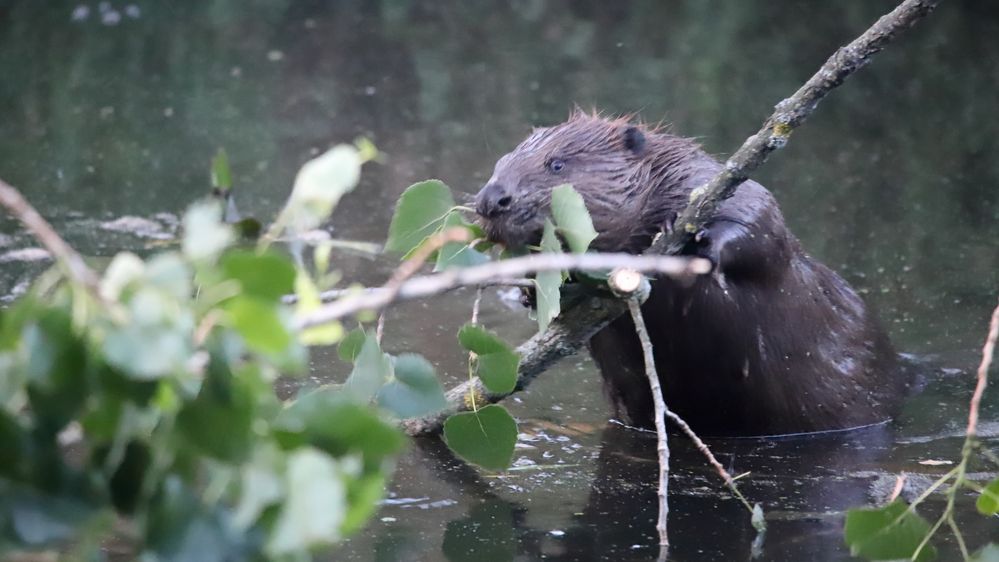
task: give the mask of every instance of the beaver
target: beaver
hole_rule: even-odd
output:
[[[720,205],[715,216],[681,252],[710,259],[713,272],[690,283],[656,278],[642,311],[654,349],[654,357],[668,407],[687,420],[694,429],[707,435],[770,435],[844,429],[883,422],[891,417],[909,383],[886,332],[847,281],[807,254],[787,227],[773,194],[751,179]],[[476,197],[476,210],[485,233],[493,241],[513,248],[539,243],[553,186],[570,183],[585,201],[598,235],[591,245],[592,250],[641,253],[688,203],[690,192],[712,178],[723,166],[692,140],[626,118],[609,118],[576,110],[565,123],[539,129],[498,161],[492,176]],[[616,416],[633,425],[652,427],[654,411],[640,346],[630,317],[625,314],[594,335],[588,343]]]

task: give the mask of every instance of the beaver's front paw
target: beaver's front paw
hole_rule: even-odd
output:
[[[675,228],[675,224],[679,215],[677,211],[670,211],[666,216],[661,226],[661,229],[664,234],[668,236],[673,234]]]
[[[534,287],[520,287],[520,303],[526,308],[535,309],[537,305],[536,296],[536,291]]]
[[[716,270],[721,260],[720,245],[715,243],[714,237],[709,228],[702,228],[696,232],[692,240],[687,243],[683,249],[682,254],[692,256],[700,257],[711,261],[712,270]]]

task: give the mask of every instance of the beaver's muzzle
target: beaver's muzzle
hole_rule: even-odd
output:
[[[476,212],[481,216],[485,218],[492,219],[509,212],[513,204],[513,197],[509,191],[501,184],[497,182],[490,182],[480,190],[476,197]]]

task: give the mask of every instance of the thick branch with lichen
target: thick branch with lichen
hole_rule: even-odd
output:
[[[785,145],[792,131],[803,123],[814,111],[820,101],[852,74],[864,66],[889,43],[935,8],[941,0],[907,0],[882,17],[854,41],[836,51],[809,80],[790,97],[778,103],[773,114],[765,121],[760,131],[746,140],[740,149],[727,160],[723,169],[708,183],[694,191],[690,202],[677,219],[673,231],[668,235],[659,237],[645,253],[651,254],[677,254],[696,232],[711,220],[719,203],[733,194],[736,188],[748,178],[750,174],[765,162],[769,154]],[[517,349],[522,358],[517,390],[525,388],[538,374],[535,370],[538,365],[550,366],[556,359],[572,354],[584,345],[587,339],[626,311],[626,306],[611,299],[595,297],[564,306],[561,316],[555,320],[546,332],[538,334]],[[506,397],[485,393],[480,383],[473,381],[457,386],[448,393],[449,406],[445,411],[452,413],[469,409],[464,398],[469,391],[480,391],[489,403]],[[446,415],[435,415],[421,420],[410,420],[404,424],[406,431],[412,435],[439,431]],[[577,309],[591,306],[598,307],[587,314]],[[589,322],[588,326],[571,326],[571,322]]]

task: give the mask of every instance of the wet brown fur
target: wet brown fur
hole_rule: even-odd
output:
[[[643,307],[667,404],[699,430],[708,434],[757,435],[839,429],[886,421],[903,395],[908,381],[899,369],[888,338],[853,289],[839,276],[807,255],[785,225],[776,201],[764,187],[749,180],[720,206],[715,220],[685,252],[709,257],[716,265],[713,274],[686,286],[664,279],[655,281],[652,295]],[[608,118],[576,110],[564,124],[537,129],[511,153],[501,158],[480,199],[491,186],[510,196],[512,203],[502,213],[482,218],[488,237],[514,247],[538,242],[554,186],[569,182],[583,196],[599,234],[592,248],[603,251],[642,252],[673,215],[686,205],[690,191],[714,175],[722,166],[691,140],[621,118]],[[651,394],[644,376],[641,351],[630,319],[622,317],[593,337],[588,346],[604,377],[605,389],[619,417],[644,427],[652,424]],[[557,174],[548,164],[557,158],[565,164]]]

